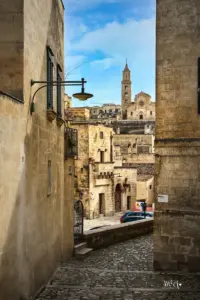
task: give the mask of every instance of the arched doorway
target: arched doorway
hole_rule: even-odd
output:
[[[121,212],[121,193],[122,193],[121,189],[121,185],[119,184],[117,184],[115,190],[115,212]]]

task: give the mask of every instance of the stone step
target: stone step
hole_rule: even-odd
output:
[[[80,243],[76,245],[74,245],[74,254],[78,253],[76,252],[87,247],[87,245],[84,241],[83,243]]]
[[[77,259],[83,259],[89,255],[93,250],[92,248],[83,248],[81,249],[76,251],[75,256]]]

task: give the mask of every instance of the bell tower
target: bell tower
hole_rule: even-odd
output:
[[[127,119],[127,109],[130,103],[131,103],[131,99],[132,95],[131,88],[132,83],[131,80],[131,72],[128,67],[127,61],[126,60],[126,64],[122,74],[122,83],[121,96],[122,114],[122,119]]]

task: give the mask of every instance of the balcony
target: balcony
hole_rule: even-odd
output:
[[[114,171],[114,163],[110,162],[100,163],[96,162],[95,165],[95,172],[99,173],[98,174],[102,173],[102,174],[106,173],[110,173]]]
[[[76,129],[70,128],[65,128],[64,139],[64,153],[65,159],[66,159],[70,157],[77,157],[78,155],[78,133]]]

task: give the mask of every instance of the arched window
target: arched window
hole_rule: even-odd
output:
[[[143,115],[141,114],[140,113],[139,119],[142,120],[143,119]]]

